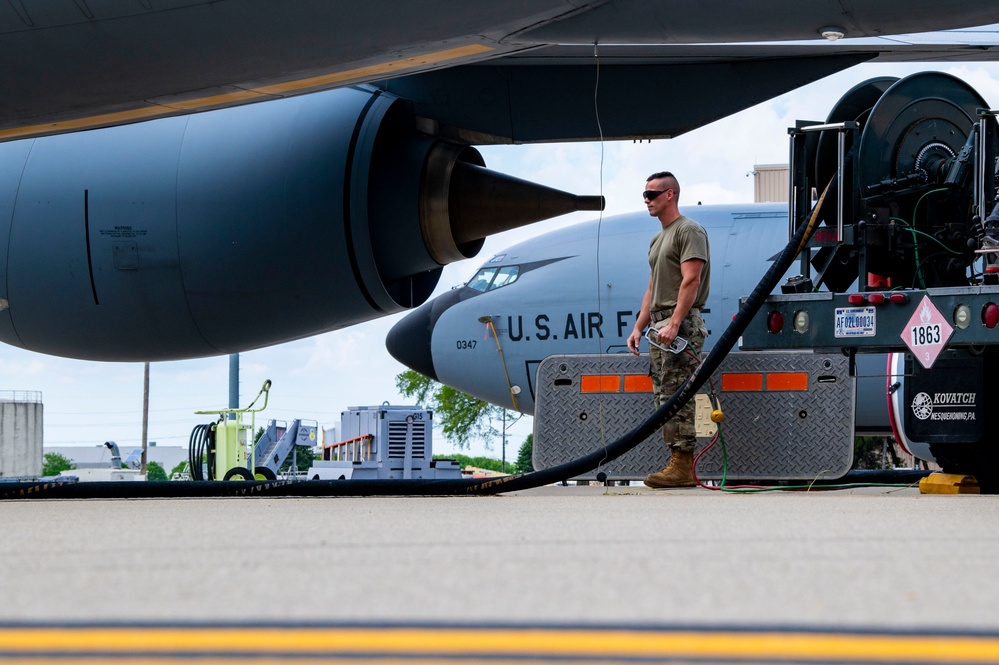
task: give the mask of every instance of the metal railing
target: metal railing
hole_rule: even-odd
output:
[[[6,391],[0,390],[0,402],[42,403],[42,391],[22,391],[12,390]]]
[[[370,434],[366,434],[339,442],[323,445],[322,461],[367,461],[372,460],[374,436]]]

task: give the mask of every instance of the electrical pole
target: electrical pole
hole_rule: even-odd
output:
[[[142,475],[147,473],[147,451],[148,429],[149,395],[150,364],[148,361],[144,363],[144,386],[143,407],[142,430],[142,444],[141,471]]]
[[[239,407],[239,353],[229,354],[229,409],[238,409]],[[237,417],[235,413],[229,415],[228,419],[233,420]]]

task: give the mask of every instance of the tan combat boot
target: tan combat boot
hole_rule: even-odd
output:
[[[658,489],[667,488],[680,488],[695,487],[697,484],[693,476],[693,451],[673,450],[668,466],[658,472],[651,474],[645,478],[644,483],[649,487]]]

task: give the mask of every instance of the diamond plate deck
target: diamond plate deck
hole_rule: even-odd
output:
[[[849,359],[838,354],[742,352],[729,355],[712,377],[725,417],[722,428],[730,480],[802,480],[840,477],[851,468],[853,455],[855,379],[849,376]],[[625,376],[639,382],[648,372],[648,356],[616,355],[565,355],[548,357],[538,367],[533,459],[535,468],[543,469],[574,459],[620,437],[652,412],[651,391],[624,391]],[[601,471],[611,480],[637,480],[667,464],[668,457],[658,431],[627,454],[579,477],[592,480]],[[710,405],[706,394],[698,394],[698,453],[708,444],[716,429],[709,419]],[[721,479],[723,470],[721,445],[716,445],[698,461],[697,472],[702,479]],[[763,389],[722,389],[724,374],[757,376]],[[775,379],[786,373],[807,373],[807,390],[774,389]],[[582,377],[612,377],[599,392],[583,392]]]

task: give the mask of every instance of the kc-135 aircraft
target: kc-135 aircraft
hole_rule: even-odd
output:
[[[674,136],[863,61],[996,60],[995,31],[904,35],[999,23],[999,8],[993,0],[967,0],[943,11],[936,0],[777,0],[762,6],[731,0],[705,5],[694,0],[654,3],[637,0],[522,0],[502,3],[219,0],[13,0],[0,6],[0,43],[8,57],[0,74],[0,301],[0,341],[43,353],[95,360],[166,360],[237,352],[318,334],[419,305],[430,296],[445,264],[475,255],[489,234],[574,210],[599,208],[601,200],[559,192],[488,171],[474,145]]]
[[[643,211],[579,223],[526,240],[493,255],[466,283],[427,302],[394,325],[386,339],[387,350],[401,363],[435,380],[505,408],[533,414],[537,392],[536,373],[541,362],[551,355],[627,353],[626,339],[631,333],[648,279],[648,246],[659,225]],[[749,292],[787,241],[788,211],[786,202],[734,205],[681,206],[681,212],[702,224],[708,233],[712,257],[710,296],[702,315],[709,332],[704,348],[707,352],[738,310],[740,297]],[[855,429],[858,434],[883,435],[891,433],[886,390],[886,355],[858,355]],[[482,322],[487,317],[494,325],[503,352],[502,365],[491,330]],[[647,343],[643,338],[641,350],[647,353]],[[797,274],[797,265],[784,276]]]

